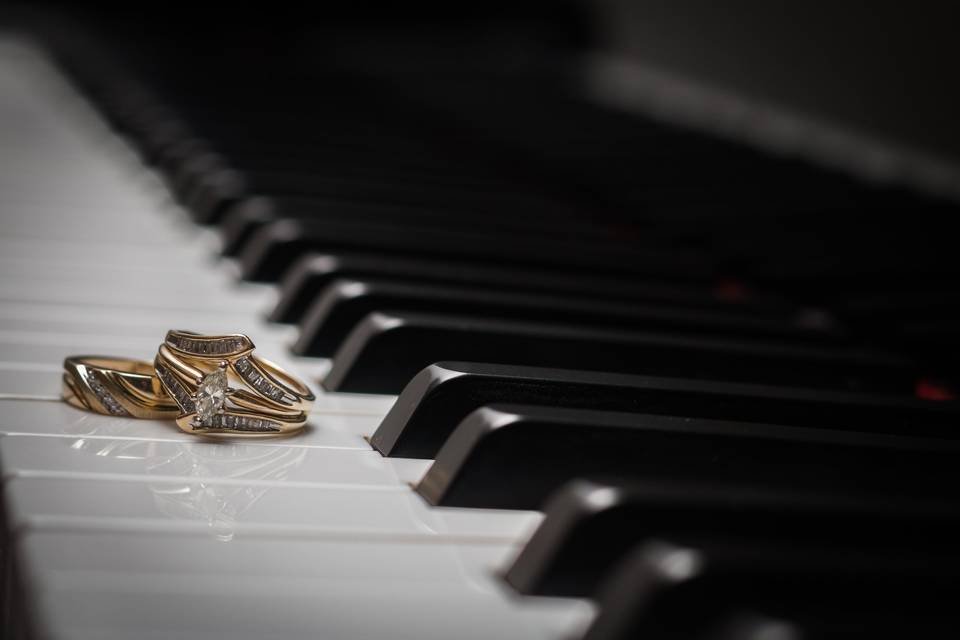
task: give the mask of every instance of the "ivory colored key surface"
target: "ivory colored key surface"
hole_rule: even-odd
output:
[[[4,487],[9,522],[17,529],[55,530],[60,528],[189,531],[224,540],[253,533],[334,540],[347,537],[378,542],[404,541],[421,544],[433,540],[481,545],[512,545],[528,536],[543,517],[537,512],[431,508],[401,485],[381,486],[351,485],[304,486],[281,477],[251,474],[241,478],[175,478],[147,474],[122,480],[91,477],[67,478],[35,476],[9,478]],[[290,463],[269,451],[279,464]],[[301,454],[295,463],[308,458]]]
[[[154,441],[199,443],[206,442],[181,431],[171,422],[106,416],[80,410],[59,401],[4,399],[3,404],[4,410],[0,416],[0,435],[22,435],[95,438],[142,439]],[[322,447],[371,451],[362,438],[376,427],[377,416],[345,412],[338,413],[317,411],[311,413],[307,429],[295,438],[279,440],[245,441],[244,445],[273,446],[280,442],[286,447]]]
[[[380,456],[371,451],[322,447],[298,447],[236,443],[221,448],[216,442],[165,442],[152,440],[47,438],[14,435],[4,437],[1,443],[0,460],[6,477],[26,476],[131,478],[135,477],[182,478],[244,480],[251,477],[271,482],[288,482],[302,486],[342,484],[372,486],[401,485],[393,470]]]
[[[180,559],[168,568],[140,558],[143,547],[129,544],[138,537],[134,534],[71,533],[72,550],[63,534],[37,534],[24,541],[25,555],[35,562],[37,580],[43,587],[38,609],[50,628],[64,630],[82,629],[94,637],[92,630],[108,630],[119,636],[164,630],[187,638],[222,635],[239,638],[316,638],[319,631],[327,637],[464,638],[513,637],[549,639],[580,632],[590,613],[588,605],[570,606],[570,602],[536,599],[521,607],[500,586],[489,580],[488,572],[508,555],[510,550],[481,547],[412,547],[408,545],[301,542],[288,544],[267,538],[235,540],[228,544],[185,536],[150,536],[158,557],[172,555]],[[260,557],[263,566],[235,565],[234,557]],[[222,573],[197,571],[197,562],[224,569]],[[137,559],[132,567],[116,560],[132,556]],[[486,583],[471,580],[471,575],[486,578]],[[58,547],[68,553],[51,553]],[[179,614],[171,622],[171,611]]]
[[[22,579],[12,594],[23,601],[9,624],[58,639],[263,637],[530,638],[557,639],[581,634],[593,616],[593,607],[580,599],[517,598],[498,577],[542,516],[535,512],[439,509],[428,506],[408,485],[421,479],[430,461],[383,458],[366,443],[395,398],[320,393],[308,429],[298,436],[276,441],[206,442],[179,431],[171,422],[119,419],[78,411],[58,401],[61,359],[84,352],[151,357],[167,328],[248,332],[262,354],[317,385],[327,361],[290,357],[291,330],[263,321],[277,294],[267,288],[233,283],[231,265],[212,260],[210,233],[198,231],[170,201],[166,192],[32,45],[0,38],[0,416],[0,467],[8,525],[18,532],[9,542]]]

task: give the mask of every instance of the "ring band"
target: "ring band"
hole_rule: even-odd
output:
[[[273,436],[291,433],[303,427],[315,397],[308,387],[276,365],[253,354],[255,346],[247,336],[240,334],[208,336],[185,331],[170,331],[159,349],[154,363],[157,379],[180,408],[177,425],[186,432],[216,435]]]
[[[106,356],[70,356],[63,361],[64,371],[62,381],[62,398],[74,407],[106,415],[151,419],[166,419],[175,418],[181,410],[159,384],[154,375],[154,369],[149,362],[131,359]]]

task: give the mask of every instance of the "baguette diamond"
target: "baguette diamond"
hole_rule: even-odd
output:
[[[247,338],[240,336],[233,336],[222,338],[191,338],[183,335],[173,334],[167,336],[166,343],[177,350],[197,356],[227,356],[240,353],[253,347]]]
[[[93,371],[88,369],[87,374],[87,381],[90,388],[104,407],[108,410],[110,414],[118,416],[130,416],[129,412],[117,401],[104,385],[99,378],[99,374]]]
[[[194,400],[183,385],[167,367],[158,362],[155,366],[156,373],[159,378],[168,392],[174,399],[185,414],[196,413],[196,406]]]
[[[283,390],[267,378],[263,373],[259,371],[247,357],[238,358],[234,363],[234,368],[245,381],[262,394],[275,401],[281,401],[285,395]]]
[[[226,414],[214,415],[209,425],[194,426],[195,429],[209,427],[227,429],[238,431],[272,433],[281,431],[281,425],[277,422],[252,416],[241,416]]]

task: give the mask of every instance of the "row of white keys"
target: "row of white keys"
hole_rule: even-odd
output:
[[[573,636],[588,622],[593,610],[585,601],[518,598],[496,577],[539,521],[539,513],[430,508],[408,487],[426,471],[428,461],[384,459],[365,443],[393,398],[320,394],[306,434],[280,441],[208,442],[181,432],[170,422],[115,418],[78,411],[58,401],[61,359],[75,353],[115,354],[150,359],[166,328],[249,333],[264,356],[315,382],[328,363],[289,356],[290,329],[266,324],[261,318],[274,296],[270,288],[232,283],[229,266],[211,260],[210,240],[169,203],[154,176],[143,170],[33,48],[0,39],[0,317],[0,457],[5,508],[36,621],[53,638],[203,638],[478,637],[557,638]]]

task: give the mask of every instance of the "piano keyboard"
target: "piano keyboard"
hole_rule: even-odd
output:
[[[357,59],[301,77],[302,70],[227,69],[215,88],[203,71],[147,58],[130,64],[156,73],[141,80],[86,49],[0,38],[0,463],[4,484],[4,626],[11,638],[539,638],[561,640],[901,637],[955,629],[958,440],[953,381],[936,346],[951,339],[953,270],[933,233],[899,233],[893,212],[936,221],[950,206],[889,187],[860,185],[788,159],[776,160],[660,123],[617,113],[504,74],[514,105],[464,86],[438,96],[413,73],[402,99]],[[72,353],[150,358],[170,328],[249,334],[261,352],[312,384],[319,395],[305,433],[277,441],[210,442],[181,432],[172,423],[86,414],[59,401],[61,360]],[[931,305],[946,314],[915,325],[894,320]],[[267,89],[249,94],[231,81],[248,72]],[[538,90],[558,100],[557,113],[535,111]],[[577,117],[567,140],[550,138],[558,122]],[[681,180],[668,168],[681,156],[692,160]],[[729,230],[704,212],[730,209]],[[622,148],[604,147],[609,132],[623,130]],[[926,278],[914,297],[903,293],[911,277]],[[903,251],[876,263],[894,245]]]
[[[2,301],[2,464],[8,530],[15,533],[3,556],[15,553],[24,591],[7,592],[7,628],[36,622],[38,637],[66,638],[467,637],[555,638],[582,628],[593,608],[582,599],[519,598],[496,576],[541,518],[536,512],[433,510],[411,490],[427,463],[383,458],[367,444],[393,398],[320,395],[307,433],[287,442],[205,443],[163,422],[108,417],[80,412],[59,401],[60,360],[70,353],[118,353],[150,360],[167,328],[241,331],[255,337],[259,349],[305,379],[317,380],[324,363],[286,356],[293,332],[262,320],[275,295],[271,287],[238,284],[210,257],[211,236],[196,229],[170,201],[165,190],[36,49],[6,40],[2,60],[4,217]]]

